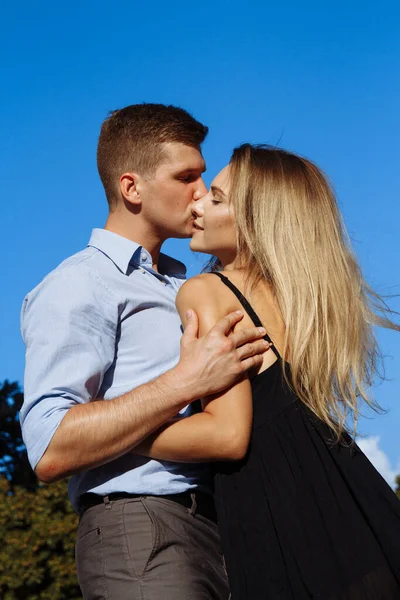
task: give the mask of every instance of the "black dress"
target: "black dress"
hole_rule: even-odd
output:
[[[279,360],[252,380],[253,406],[253,427],[249,449],[244,461],[215,464],[215,498],[222,544],[233,600],[392,600],[400,598],[400,500],[356,445],[334,444],[332,431],[312,414],[292,391],[283,378],[281,360]],[[223,275],[216,273],[235,294],[257,326],[262,325],[256,314],[237,288]],[[286,363],[287,372],[290,378],[290,368]],[[272,350],[279,356],[273,345]]]

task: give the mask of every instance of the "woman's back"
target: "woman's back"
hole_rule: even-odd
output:
[[[358,448],[346,435],[342,444],[335,444],[334,432],[310,411],[290,388],[290,364],[279,359],[279,351],[283,346],[284,328],[272,294],[260,283],[253,291],[252,300],[262,316],[262,322],[274,344],[274,353],[268,352],[260,371],[252,379],[253,407],[253,428],[248,455],[241,462],[217,464],[215,471],[215,492],[222,543],[234,600],[256,600],[270,598],[278,600],[319,598],[327,600],[345,600],[392,599],[400,597],[400,503],[393,492]],[[249,325],[248,319],[260,326],[261,320],[233,283],[243,288],[245,274],[239,270],[211,276],[222,279],[217,294],[223,304],[231,294],[234,310],[239,302],[248,312],[243,326]],[[287,379],[283,376],[282,363],[286,372]]]

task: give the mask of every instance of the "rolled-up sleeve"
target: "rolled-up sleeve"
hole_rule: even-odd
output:
[[[46,450],[61,421],[71,407],[77,404],[87,402],[97,397],[105,373],[114,362],[118,319],[118,302],[112,290],[93,272],[79,265],[74,265],[53,272],[24,299],[21,315],[21,331],[26,347],[26,362],[24,384],[24,402],[20,415],[22,432],[31,465],[34,469]]]

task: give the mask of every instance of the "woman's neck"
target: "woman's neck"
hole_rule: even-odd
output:
[[[225,260],[226,261],[220,259],[220,262],[222,266],[222,269],[227,271],[240,270],[244,268],[240,266],[237,256],[233,257],[235,258],[230,257],[232,258]]]

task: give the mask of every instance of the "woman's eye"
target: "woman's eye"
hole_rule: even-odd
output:
[[[212,204],[216,205],[221,203],[221,201],[217,200],[213,198],[212,197],[211,202]]]

